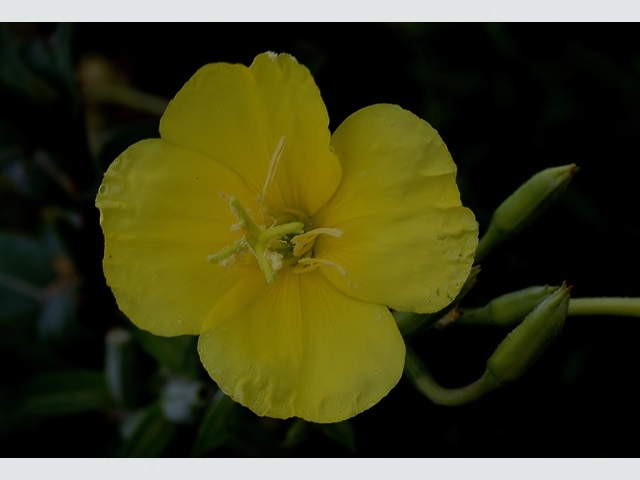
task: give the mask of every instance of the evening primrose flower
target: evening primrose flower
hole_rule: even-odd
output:
[[[477,224],[471,211],[462,207],[455,181],[456,167],[439,135],[428,123],[395,105],[379,104],[355,112],[331,136],[325,106],[310,72],[290,55],[258,54],[251,66],[220,63],[206,65],[193,76],[170,103],[160,123],[161,138],[142,141],[128,148],[107,170],[96,200],[105,237],[104,273],[120,308],[139,327],[161,336],[199,335],[198,351],[205,368],[225,393],[257,414],[280,418],[295,416],[314,422],[340,422],[374,405],[394,387],[403,372],[405,345],[389,309],[426,313],[441,310],[457,295],[469,272],[477,243]]]

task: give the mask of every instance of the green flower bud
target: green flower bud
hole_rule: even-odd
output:
[[[563,193],[574,174],[579,170],[575,164],[568,165],[546,169],[536,174],[523,184],[496,209],[493,215],[488,229],[480,240],[476,253],[476,262],[481,261],[494,246],[506,240],[521,230],[533,221],[555,201]]]
[[[546,349],[562,328],[568,311],[570,288],[563,284],[550,296],[541,302],[500,344],[487,362],[486,372],[497,385],[513,381],[519,378],[526,370]]]
[[[511,326],[517,324],[541,302],[555,292],[560,287],[554,286],[534,286],[508,293],[494,299],[482,307],[461,310],[461,316],[457,319],[457,323],[468,325],[484,325]]]

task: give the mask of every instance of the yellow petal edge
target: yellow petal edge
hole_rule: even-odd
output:
[[[379,104],[359,110],[344,121],[333,134],[332,145],[343,167],[343,178],[334,196],[314,218],[317,223],[343,231],[341,238],[323,236],[317,240],[316,255],[342,267],[342,272],[330,267],[323,267],[324,274],[346,294],[365,301],[385,304],[397,310],[430,313],[442,309],[454,299],[467,277],[473,262],[478,239],[478,226],[472,211],[462,206],[456,182],[456,167],[444,143],[436,131],[425,121],[395,105]]]
[[[319,271],[299,275],[289,271],[280,275],[274,285],[266,287],[260,279],[246,278],[215,307],[215,326],[200,336],[199,351],[203,364],[224,392],[259,415],[281,418],[296,416],[309,421],[327,423],[345,420],[374,405],[394,387],[402,375],[405,347],[394,320],[387,307],[360,301],[346,296],[330,284]]]

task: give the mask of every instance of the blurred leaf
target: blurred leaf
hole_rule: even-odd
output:
[[[193,451],[193,456],[201,456],[205,453],[221,446],[228,442],[231,435],[229,427],[236,418],[239,405],[221,391],[217,391],[201,422],[197,435]]]
[[[356,452],[355,433],[349,420],[330,424],[322,424],[318,426],[325,435],[351,451]]]
[[[36,311],[40,304],[43,292],[41,287],[47,284],[54,278],[54,274],[51,263],[52,258],[44,244],[32,238],[24,236],[6,233],[0,233],[0,321],[13,319]]]
[[[295,419],[287,431],[283,444],[284,448],[292,448],[300,444],[308,438],[309,434],[309,424],[307,421],[300,419]]]
[[[134,457],[139,458],[156,457],[160,456],[169,445],[177,432],[177,426],[166,419],[159,404],[155,404],[143,410],[130,436],[122,444],[115,453],[114,457]]]
[[[59,288],[45,300],[37,322],[38,333],[44,340],[51,340],[59,342],[68,342],[74,338],[73,334],[77,327],[76,316],[76,308],[78,293],[78,284],[73,284],[65,285]]]
[[[15,329],[7,332],[3,328],[0,332],[0,364],[5,365],[5,371],[1,371],[4,385],[8,384],[11,377],[21,380],[25,377],[33,372],[40,372],[62,368],[66,366],[65,362],[52,350],[50,346],[37,339],[30,338]]]
[[[34,219],[38,219],[42,208],[36,202],[26,198],[18,192],[14,188],[0,171],[0,205],[11,205],[11,208],[0,208],[0,225],[5,231],[20,232],[24,235],[32,235],[38,233],[39,223]],[[0,230],[0,235],[2,234],[2,230]]]
[[[28,154],[18,148],[0,158],[0,173],[7,183],[24,196],[51,204],[66,202],[69,197],[75,200],[79,200],[80,196],[74,183],[71,179],[63,170],[61,166],[63,159],[58,155],[54,155],[44,150],[36,150]]]
[[[29,380],[24,386],[22,392],[20,414],[29,417],[50,417],[76,414],[83,412],[106,409],[113,406],[114,402],[108,391],[105,378],[102,372],[83,370],[68,370],[41,374]]]
[[[5,180],[16,190],[26,196],[35,197],[35,191],[31,184],[30,174],[32,169],[21,150],[17,150],[0,160],[1,172]]]
[[[194,358],[196,365],[199,365],[196,346],[197,340],[196,336],[163,337],[157,336],[145,331],[135,328],[132,332],[138,340],[144,351],[152,357],[162,366],[175,373],[183,373],[187,375],[194,375]]]
[[[56,96],[56,92],[51,86],[44,82],[28,69],[19,52],[19,48],[20,44],[13,38],[9,24],[0,24],[0,85],[29,99],[35,103],[52,101]]]
[[[64,90],[67,95],[73,95],[76,91],[71,47],[74,25],[70,23],[61,23],[56,26],[54,31],[50,37],[38,37],[25,41],[20,52],[25,64],[33,71],[52,84]]]
[[[72,54],[72,41],[74,36],[75,26],[73,23],[65,22],[61,22],[56,28],[52,36],[52,44],[56,54],[57,61],[61,75],[66,78],[72,86],[75,85],[75,67]]]

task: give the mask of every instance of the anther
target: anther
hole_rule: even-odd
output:
[[[343,267],[336,263],[326,259],[309,257],[300,259],[297,264],[292,273],[305,273],[310,272],[322,266],[329,266],[337,269],[341,275],[347,275],[347,271]]]
[[[303,233],[292,238],[292,242],[294,245],[293,254],[296,256],[301,257],[312,248],[318,235],[325,234],[335,237],[341,237],[343,233],[342,230],[335,228],[330,228],[322,227]]]

